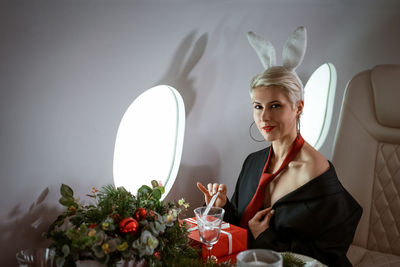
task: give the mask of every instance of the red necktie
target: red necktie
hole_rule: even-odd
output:
[[[242,215],[240,225],[245,228],[248,228],[248,221],[253,218],[256,213],[260,210],[263,205],[265,196],[265,191],[267,184],[271,182],[282,170],[288,166],[288,165],[294,158],[297,155],[304,143],[304,139],[298,134],[283,162],[279,169],[273,174],[267,173],[267,170],[272,150],[272,146],[271,146],[268,157],[267,161],[262,172],[256,192]]]

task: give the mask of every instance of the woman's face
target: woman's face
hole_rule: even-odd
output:
[[[269,86],[267,87],[261,86],[253,89],[252,93],[253,107],[253,118],[260,132],[267,141],[273,141],[290,137],[295,136],[297,131],[296,130],[297,116],[301,113],[303,106],[303,101],[299,101],[297,105],[295,106],[291,103],[287,94],[281,87],[275,86]]]

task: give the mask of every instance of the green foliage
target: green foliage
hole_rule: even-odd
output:
[[[176,260],[176,255],[180,255],[180,257],[193,259],[198,257],[198,252],[190,246],[188,238],[180,238],[183,236],[187,236],[187,231],[186,227],[179,227],[177,224],[176,227],[171,227],[166,229],[166,235],[160,241],[164,259],[169,262]],[[178,222],[175,223],[178,224]]]
[[[232,267],[236,265],[231,262],[227,262],[219,263],[212,261],[203,262],[203,260],[199,259],[194,259],[182,257],[178,257],[173,260],[168,261],[165,265],[161,265],[163,266],[174,267],[222,267]]]
[[[149,208],[154,208],[154,210],[158,212],[162,212],[162,206],[160,200],[163,193],[165,192],[164,187],[158,185],[157,181],[152,181],[152,183],[153,189],[148,186],[144,185],[139,188],[138,192],[137,197],[139,201],[139,205],[140,207]]]
[[[298,258],[296,256],[289,252],[283,252],[285,253],[281,253],[283,261],[283,267],[301,267],[305,266],[305,262]]]
[[[62,196],[59,200],[59,203],[63,205],[63,206],[70,207],[72,206],[76,208],[78,206],[73,197],[73,190],[68,186],[64,184],[63,183],[60,189],[60,192]]]
[[[130,216],[133,210],[136,210],[137,204],[137,199],[128,191],[123,187],[116,188],[112,185],[108,185],[103,187],[97,195],[98,199],[98,207],[102,212],[102,213],[106,215],[111,214],[117,214],[124,218]]]
[[[62,184],[60,190],[60,194],[61,192],[62,197],[69,198],[71,197],[72,198],[74,193],[73,192],[72,187],[71,189],[68,185]]]
[[[56,250],[56,260],[57,266],[76,266],[76,261],[87,259],[96,260],[110,267],[115,266],[120,260],[132,261],[146,261],[149,266],[188,266],[187,263],[193,266],[204,266],[200,258],[199,260],[198,252],[190,246],[186,227],[181,226],[178,220],[178,215],[189,205],[183,199],[176,203],[169,202],[165,203],[160,200],[165,189],[154,180],[151,187],[144,185],[140,188],[135,196],[122,187],[115,188],[111,185],[107,185],[98,190],[94,188],[87,196],[95,200],[95,204],[87,205],[80,203],[75,199],[73,190],[69,186],[62,184],[60,190],[61,197],[59,202],[66,208],[49,227],[44,236],[52,241],[51,247]],[[206,266],[227,266],[214,263],[206,263]]]

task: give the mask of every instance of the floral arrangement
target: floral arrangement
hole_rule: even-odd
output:
[[[106,186],[99,190],[93,188],[92,193],[87,195],[91,199],[92,204],[81,204],[74,196],[73,190],[68,186],[63,184],[60,190],[61,196],[59,203],[66,207],[65,211],[51,224],[44,236],[52,241],[51,247],[56,250],[56,266],[76,266],[76,262],[80,260],[95,260],[107,266],[116,266],[122,262],[132,262],[136,265],[147,266],[180,266],[179,262],[185,265],[199,266],[203,264],[199,259],[197,250],[189,246],[186,227],[179,222],[178,215],[189,207],[182,198],[176,203],[169,202],[165,203],[160,200],[165,189],[157,182],[152,180],[152,188],[144,185],[139,189],[136,196],[133,195],[123,187],[116,188],[111,185]]]

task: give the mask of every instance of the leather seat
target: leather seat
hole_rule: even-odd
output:
[[[355,235],[354,241],[348,252],[348,257],[354,266],[400,266],[400,65],[379,65],[371,69],[364,71],[356,75],[347,85],[341,110],[339,122],[335,138],[334,150],[332,159],[341,182],[363,208],[363,213]]]

